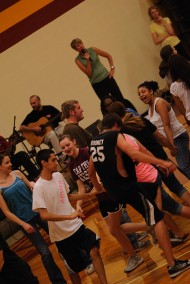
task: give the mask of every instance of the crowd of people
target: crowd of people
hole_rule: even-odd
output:
[[[43,228],[54,243],[68,271],[72,284],[81,284],[79,272],[84,270],[97,273],[100,283],[104,284],[108,283],[103,261],[100,252],[100,237],[83,223],[83,201],[92,196],[97,196],[99,209],[111,235],[118,241],[124,252],[129,253],[128,261],[124,268],[125,273],[132,271],[145,262],[139,252],[151,244],[149,239],[143,240],[149,233],[153,238],[154,243],[158,242],[167,262],[167,269],[170,277],[173,278],[190,268],[190,260],[175,259],[172,250],[172,242],[181,243],[188,239],[189,233],[182,230],[174,221],[171,216],[175,214],[190,219],[190,194],[173,173],[177,168],[169,159],[163,147],[167,147],[176,160],[179,168],[189,180],[190,176],[189,136],[185,128],[178,120],[170,104],[158,96],[158,83],[154,81],[146,81],[140,84],[137,89],[139,99],[149,106],[147,118],[139,114],[133,103],[124,97],[114,77],[115,69],[112,56],[107,52],[95,47],[86,48],[80,38],[72,39],[71,47],[78,52],[75,62],[79,69],[86,74],[94,91],[100,100],[100,107],[103,118],[98,128],[100,133],[95,137],[78,124],[84,119],[83,110],[78,100],[74,99],[62,102],[61,111],[50,105],[42,105],[39,95],[32,95],[29,99],[32,110],[25,118],[20,126],[20,134],[34,147],[44,144],[49,148],[41,149],[36,153],[34,165],[28,153],[21,151],[16,153],[16,144],[14,139],[7,140],[0,135],[0,207],[6,217],[20,226],[24,234],[33,244],[41,256],[42,262],[52,284],[67,283],[53,257],[38,228]],[[190,102],[189,98],[190,80],[188,76],[190,69],[189,56],[175,33],[169,17],[163,18],[156,7],[150,7],[148,11],[151,21],[150,27],[154,43],[162,46],[160,54],[162,60],[159,67],[159,75],[166,80],[167,84],[179,110],[190,124]],[[2,284],[25,283],[39,283],[28,265],[10,250],[0,235],[0,279]],[[77,194],[71,194],[69,186],[62,174],[57,170],[58,162],[65,163],[68,167],[78,189]],[[128,203],[145,218],[143,223],[134,223],[128,215],[126,208]],[[162,182],[185,203],[181,205],[164,190]],[[99,57],[106,57],[110,66],[109,72],[101,62]],[[76,201],[76,209],[71,205],[71,201]],[[26,172],[20,171],[23,166]],[[65,122],[64,127],[61,121]]]

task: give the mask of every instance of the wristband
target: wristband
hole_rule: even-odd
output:
[[[114,69],[115,69],[115,66],[112,66],[109,68]]]

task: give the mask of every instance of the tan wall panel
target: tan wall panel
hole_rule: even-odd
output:
[[[116,67],[116,72],[115,77],[125,97],[131,100],[135,105],[139,112],[143,112],[146,108],[138,99],[136,90],[138,84],[145,80],[158,80],[163,87],[164,83],[158,76],[159,52],[159,48],[153,45],[149,29],[149,19],[147,13],[148,1],[144,0],[86,0],[76,7],[26,38],[0,55],[1,59],[0,80],[1,92],[0,133],[7,136],[12,132],[13,118],[16,114],[16,125],[17,129],[25,116],[31,109],[28,100],[29,97],[34,94],[41,96],[43,104],[51,104],[58,108],[64,100],[71,99],[75,99],[79,100],[84,110],[85,119],[80,125],[87,126],[97,119],[101,117],[99,101],[85,76],[74,63],[76,52],[70,48],[70,43],[73,38],[78,37],[82,38],[87,47],[92,46],[98,47],[111,53],[114,59],[114,64]],[[104,64],[108,67],[107,61],[103,59]]]

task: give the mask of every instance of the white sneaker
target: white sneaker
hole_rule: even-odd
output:
[[[130,256],[128,260],[128,262],[124,269],[124,272],[127,273],[133,270],[139,266],[143,261],[144,263],[144,259],[138,254],[134,256]]]
[[[95,269],[93,263],[91,263],[91,264],[87,266],[85,270],[87,275],[89,275],[95,271]]]

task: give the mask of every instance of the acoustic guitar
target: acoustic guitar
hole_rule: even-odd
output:
[[[25,138],[28,142],[30,144],[33,146],[39,146],[43,142],[44,138],[49,132],[53,130],[52,126],[51,128],[51,123],[55,120],[59,118],[61,116],[61,112],[54,117],[48,120],[46,117],[41,117],[38,121],[31,123],[28,124],[27,127],[31,128],[39,126],[41,127],[41,132],[38,133],[33,131],[30,132],[26,131],[22,131],[22,133]]]

